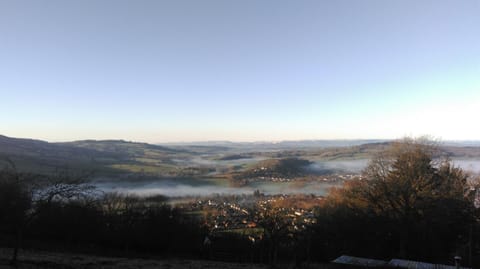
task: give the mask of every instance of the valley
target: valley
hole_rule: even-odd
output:
[[[259,191],[268,195],[285,194],[311,194],[321,196],[325,195],[330,187],[342,185],[343,181],[361,177],[361,172],[375,154],[389,146],[389,141],[364,140],[352,141],[305,141],[274,143],[244,143],[218,142],[191,144],[172,144],[156,145],[118,140],[89,140],[60,143],[50,143],[38,140],[11,138],[0,135],[0,165],[7,165],[7,160],[12,161],[20,172],[48,175],[63,171],[73,174],[81,174],[88,175],[89,181],[103,191],[129,193],[143,195],[161,195],[169,197],[204,196],[215,194],[237,195],[248,194]],[[480,173],[480,147],[469,144],[446,144],[441,146],[442,152],[462,168],[474,174]]]

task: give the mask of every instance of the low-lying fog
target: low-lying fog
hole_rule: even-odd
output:
[[[306,169],[316,173],[321,174],[348,173],[359,173],[369,164],[369,159],[360,159],[356,160],[347,160],[335,161],[315,162]],[[480,159],[453,159],[452,161],[454,165],[474,174],[480,174]]]
[[[474,159],[455,159],[454,158],[453,163],[455,166],[458,166],[466,171],[476,174],[480,174],[480,160]]]
[[[171,197],[200,196],[208,196],[214,194],[224,194],[231,195],[252,194],[256,190],[269,195],[278,194],[306,194],[325,195],[327,190],[336,183],[300,182],[258,182],[252,183],[246,186],[237,187],[220,184],[214,180],[195,179],[187,180],[172,180],[163,179],[161,180],[140,183],[122,182],[100,182],[95,184],[99,189],[106,192],[115,192],[136,194],[141,196],[160,195]],[[199,181],[189,183],[188,181]]]
[[[316,174],[325,175],[339,173],[352,173],[356,174],[361,172],[368,164],[369,160],[367,159],[360,159],[358,160],[351,160],[333,161],[315,162],[306,168],[308,170]]]
[[[256,190],[266,194],[306,194],[325,195],[330,187],[341,184],[338,182],[331,183],[318,181],[304,182],[272,182],[264,181],[251,183],[245,186],[230,186],[227,180],[217,179],[163,179],[159,180],[139,181],[134,182],[130,181],[113,181],[103,180],[95,184],[100,190],[108,192],[114,192],[129,193],[141,195],[162,195],[170,197],[199,196],[206,196],[214,194],[251,194]],[[362,158],[361,160],[339,161],[316,162],[306,168],[320,175],[324,175],[340,173],[347,173],[356,174],[361,172],[368,164],[368,160]],[[455,165],[476,174],[480,174],[480,160],[461,159],[453,161]]]

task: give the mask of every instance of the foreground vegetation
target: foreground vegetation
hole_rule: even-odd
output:
[[[330,253],[330,258],[340,252],[370,257],[398,257],[447,263],[451,263],[453,256],[459,255],[465,258],[468,265],[478,264],[478,254],[480,234],[478,200],[478,179],[473,178],[459,168],[453,166],[449,160],[437,158],[438,150],[431,142],[406,139],[376,156],[364,172],[365,180],[354,180],[346,182],[342,188],[333,189],[329,195],[324,206],[319,208],[317,233],[323,254]]]
[[[242,269],[249,268],[256,269],[267,268],[267,265],[257,264],[249,264],[247,265],[239,263],[200,260],[196,259],[180,259],[170,258],[164,259],[144,258],[128,258],[82,254],[75,253],[46,251],[32,250],[24,250],[19,257],[20,262],[16,265],[18,269],[50,269],[54,268],[69,269],[85,269],[89,268],[116,269],[145,268],[196,269],[202,269],[206,268],[213,269]],[[7,265],[11,249],[0,248],[0,268],[5,268],[1,266]]]
[[[108,255],[218,259],[245,262],[260,262],[274,266],[279,262],[293,262],[299,266],[305,262],[331,260],[343,254],[385,259],[396,257],[450,264],[454,255],[463,256],[467,265],[479,266],[480,232],[477,185],[474,178],[452,164],[448,159],[441,159],[437,148],[428,141],[407,139],[396,143],[378,153],[359,179],[346,181],[343,187],[334,189],[316,206],[314,220],[300,229],[292,223],[291,212],[286,209],[285,203],[260,203],[262,207],[255,207],[250,218],[256,224],[252,228],[257,237],[252,241],[252,233],[244,229],[213,235],[211,226],[206,223],[209,214],[194,214],[168,204],[163,197],[141,197],[99,192],[80,176],[62,173],[45,177],[19,172],[13,162],[0,173],[0,244],[13,247],[12,262],[16,262],[21,247],[54,250],[58,249]]]

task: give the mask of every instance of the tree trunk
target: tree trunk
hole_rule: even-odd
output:
[[[273,264],[272,264],[275,269],[277,265],[278,255],[278,246],[276,246],[274,247],[273,258]]]
[[[13,255],[12,254],[11,264],[16,267],[17,266],[18,258],[18,253],[21,246],[23,234],[23,231],[21,227],[18,227],[16,233],[16,238],[14,246]]]
[[[403,227],[401,229],[399,241],[399,257],[405,259],[407,258],[408,252],[408,244],[410,232],[409,230],[409,226],[407,221],[404,221]]]

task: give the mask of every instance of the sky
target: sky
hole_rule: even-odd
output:
[[[214,0],[137,1],[123,0],[52,0],[46,1],[0,0],[0,135],[33,138],[51,141],[65,141],[85,139],[121,139],[154,143],[167,142],[219,140],[242,141],[269,141],[315,139],[388,139],[409,136],[429,135],[443,140],[480,140],[480,0],[404,0],[400,1],[370,0],[311,0],[248,0],[236,1]]]

